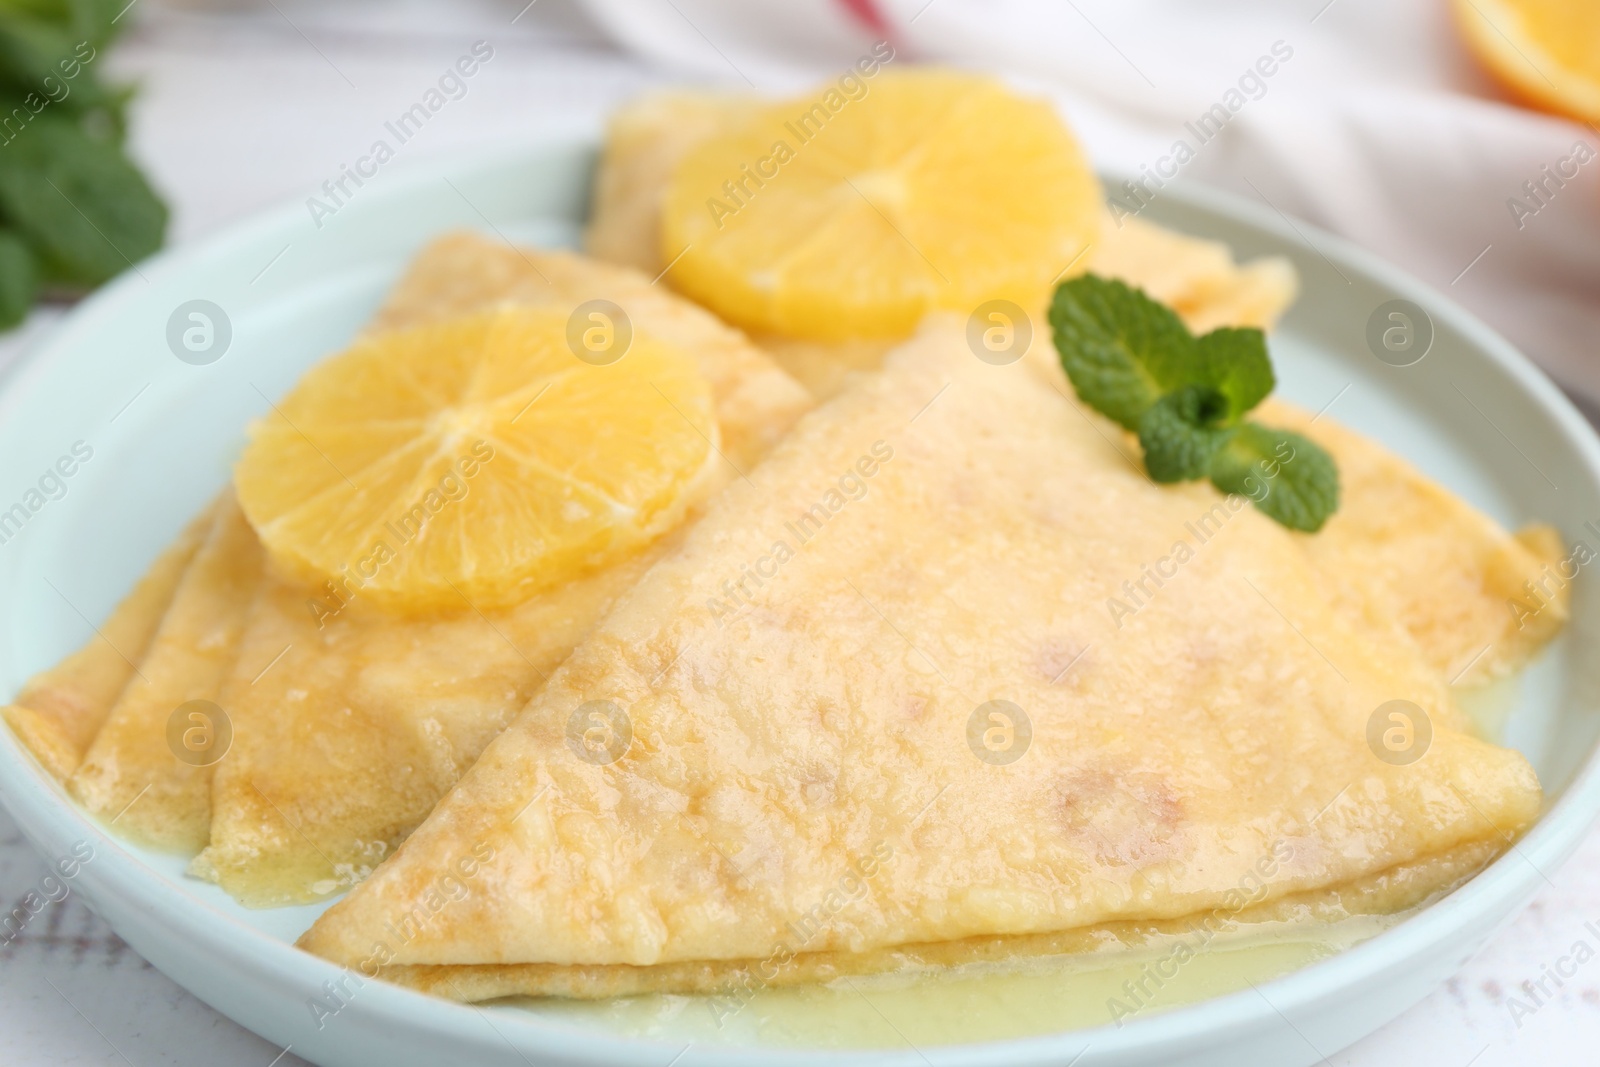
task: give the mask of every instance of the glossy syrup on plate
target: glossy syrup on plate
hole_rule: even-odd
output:
[[[515,1003],[537,1014],[586,1024],[623,1036],[704,1044],[757,1045],[798,1048],[899,1048],[1009,1039],[1119,1023],[1258,985],[1340,953],[1398,923],[1410,912],[1388,916],[1360,916],[1316,927],[1285,923],[1262,924],[1244,932],[1218,934],[1206,948],[1180,961],[1175,951],[1178,935],[1162,936],[1144,947],[962,967],[931,973],[887,975],[716,996],[651,995],[594,1002],[520,1000]]]

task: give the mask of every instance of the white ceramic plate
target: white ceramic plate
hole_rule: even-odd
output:
[[[247,424],[314,362],[350,339],[415,249],[442,229],[465,226],[535,243],[572,243],[585,210],[595,145],[580,137],[438,168],[381,174],[319,228],[303,205],[291,205],[207,242],[152,259],[88,301],[4,383],[0,396],[0,512],[22,498],[54,461],[81,440],[94,454],[0,551],[0,693],[12,695],[29,675],[79,646],[156,554],[225,481]],[[1259,207],[1214,193],[1171,190],[1148,211],[1154,221],[1228,242],[1239,255],[1282,254],[1297,263],[1305,292],[1272,342],[1285,396],[1380,439],[1509,527],[1540,518],[1600,548],[1584,521],[1600,519],[1600,443],[1552,384],[1491,331],[1435,293],[1336,239]],[[290,947],[321,908],[246,911],[214,887],[184,877],[180,860],[130,848],[106,835],[0,729],[0,798],[32,841],[51,859],[94,848],[72,884],[124,939],[162,971],[241,1024],[326,1067],[551,1063],[640,1065],[749,1062],[752,1050],[686,1038],[666,1019],[656,1040],[616,1037],[600,1014],[555,1006],[467,1008],[370,981],[319,1027],[307,1005],[340,970]],[[1362,945],[1262,986],[1113,1026],[979,1045],[935,1046],[907,1028],[920,1047],[828,1053],[830,1063],[1134,1065],[1311,1064],[1367,1034],[1436,988],[1514,914],[1581,839],[1600,803],[1595,702],[1600,659],[1568,655],[1600,626],[1600,600],[1580,577],[1569,634],[1524,675],[1503,736],[1532,760],[1552,800],[1544,817],[1513,850],[1456,893]],[[1420,305],[1435,335],[1424,359],[1404,368],[1379,361],[1364,338],[1373,311],[1394,298]],[[224,309],[232,337],[221,359],[199,366],[176,359],[166,337],[174,310],[198,298]],[[774,1066],[818,1058],[800,1049],[763,1048],[761,1058]]]

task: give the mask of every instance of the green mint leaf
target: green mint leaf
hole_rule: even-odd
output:
[[[14,233],[0,230],[0,329],[8,329],[18,324],[25,318],[36,292],[38,282],[36,262],[26,244]]]
[[[1235,431],[1221,424],[1229,409],[1229,401],[1223,393],[1209,386],[1185,386],[1165,396],[1150,407],[1139,421],[1138,433],[1147,471],[1157,483],[1172,483],[1206,477],[1213,457]]]
[[[121,18],[126,14],[126,0],[3,0],[0,4],[0,16],[8,18],[27,18],[49,23],[67,31],[75,41],[86,40],[97,46],[109,41],[133,20]]]
[[[1331,456],[1305,436],[1240,420],[1272,392],[1276,380],[1262,330],[1247,328],[1219,328],[1196,340],[1173,311],[1120,281],[1087,274],[1058,285],[1048,312],[1061,362],[1080,400],[1139,436],[1147,471],[1154,482],[1173,483],[1208,476],[1221,491],[1246,495],[1268,516],[1291,529],[1316,532],[1339,506],[1339,473]]]
[[[1233,421],[1241,418],[1269,395],[1275,386],[1275,378],[1264,335],[1260,329],[1224,327],[1199,337],[1197,343],[1204,371],[1204,382],[1214,387],[1228,400],[1227,420]]]
[[[1303,435],[1246,421],[1211,458],[1210,479],[1221,491],[1248,496],[1265,514],[1291,529],[1316,533],[1338,507],[1340,490],[1337,466],[1325,450]]]
[[[85,58],[99,56],[98,51],[81,36],[74,35],[68,26],[58,26],[29,17],[0,13],[0,82],[25,110],[22,115],[35,113],[47,107],[76,112],[109,102],[108,92],[84,63]],[[8,109],[6,115],[14,120],[12,126],[5,131],[8,137],[17,130],[16,113]]]
[[[1137,430],[1142,416],[1161,397],[1182,385],[1203,383],[1201,359],[1195,341],[1176,313],[1122,282],[1087,274],[1062,283],[1056,290],[1048,313],[1061,362],[1080,400],[1130,430]]]
[[[75,123],[45,114],[36,117],[12,140],[0,146],[0,215],[27,240],[39,259],[47,280],[93,286],[114,276],[160,247],[168,212],[141,175],[113,143],[92,138]]]

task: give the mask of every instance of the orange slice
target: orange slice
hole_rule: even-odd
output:
[[[338,590],[406,611],[502,607],[642,545],[678,522],[710,465],[717,437],[711,390],[689,355],[636,333],[622,358],[603,366],[578,358],[568,343],[568,316],[551,310],[508,308],[363,340],[312,369],[291,393],[255,426],[235,473],[240,503],[272,555],[305,577],[333,582]]]
[[[1497,79],[1523,98],[1540,107],[1588,123],[1600,121],[1600,7],[1591,0],[1454,0],[1454,10],[1469,45]]]
[[[672,262],[672,284],[731,320],[757,331],[824,340],[905,335],[933,308],[970,312],[987,299],[1008,299],[1031,306],[1097,236],[1103,198],[1077,143],[1049,104],[1017,96],[995,80],[962,73],[925,70],[879,73],[854,99],[833,86],[759,110],[754,117],[696,146],[677,167],[665,197],[662,225],[663,262]]]

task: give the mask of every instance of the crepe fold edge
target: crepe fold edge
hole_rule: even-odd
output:
[[[62,782],[76,770],[129,679],[133,677],[214,519],[218,505],[215,500],[186,525],[175,541],[165,549],[86,644],[66,659],[30,678],[16,698],[0,712],[22,744],[54,778]]]
[[[127,839],[158,850],[191,854],[205,844],[210,820],[210,782],[216,761],[227,754],[221,737],[231,737],[231,728],[215,719],[215,710],[226,720],[228,711],[217,706],[223,678],[234,668],[244,624],[265,572],[264,550],[229,487],[214,507],[209,531],[182,578],[147,649],[139,676],[130,678],[67,784],[69,791],[91,814],[120,821],[119,832]],[[188,745],[190,732],[201,730],[200,746],[185,758],[174,758],[178,742],[168,735],[169,716],[187,707],[182,744]],[[211,704],[211,710],[188,706]]]
[[[1427,904],[1459,887],[1506,849],[1506,843],[1487,837],[1341,885],[1156,921],[1119,921],[1042,934],[968,938],[956,941],[898,946],[863,953],[794,951],[787,943],[775,943],[772,955],[757,959],[689,961],[647,966],[530,964],[386,965],[360,970],[358,974],[443,998],[472,1003],[519,996],[589,1000],[649,994],[691,994],[744,1000],[761,989],[828,982],[846,978],[983,966],[993,967],[1054,956],[1124,949],[1175,947],[1179,939],[1209,943],[1215,937],[1234,938],[1290,922],[1333,922],[1358,916],[1390,915]]]

